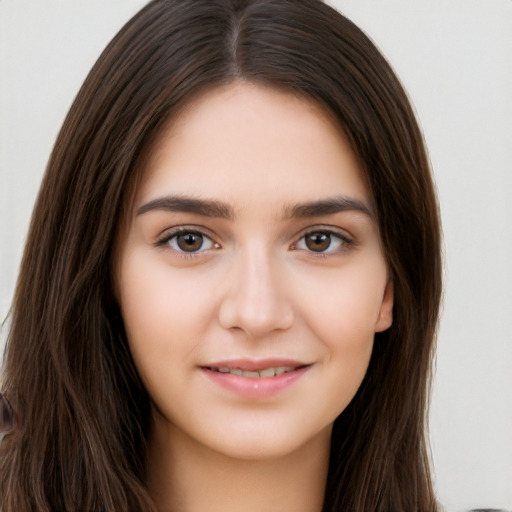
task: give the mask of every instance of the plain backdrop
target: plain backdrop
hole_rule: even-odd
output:
[[[442,504],[454,511],[480,507],[512,508],[512,83],[512,0],[339,0],[331,2],[367,32],[389,59],[410,94],[423,129],[438,187],[444,228],[446,287],[431,411],[431,440],[437,492]],[[146,3],[141,0],[0,0],[0,319],[7,317],[31,211],[45,166],[60,125],[85,76],[107,42],[132,14]],[[0,350],[4,344],[8,321],[1,332]]]

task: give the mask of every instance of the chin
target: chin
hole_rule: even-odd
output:
[[[330,439],[332,428],[332,423],[318,432],[305,432],[295,433],[291,430],[283,427],[270,429],[261,428],[249,433],[234,432],[230,435],[218,436],[208,444],[212,450],[224,456],[235,460],[254,461],[265,461],[288,457],[310,445],[313,451],[318,452],[319,445],[325,447],[330,445]]]

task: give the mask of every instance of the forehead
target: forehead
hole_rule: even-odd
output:
[[[314,102],[283,91],[248,83],[234,83],[205,93],[190,104],[162,130],[151,150],[136,196],[136,205],[152,200],[157,196],[167,194],[218,198],[233,205],[235,209],[244,208],[256,199],[265,200],[265,204],[276,209],[287,203],[310,201],[341,194],[371,203],[362,175],[361,168],[341,128],[324,109]]]

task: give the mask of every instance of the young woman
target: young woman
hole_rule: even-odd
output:
[[[15,297],[1,385],[16,411],[17,425],[1,446],[0,510],[153,511],[436,511],[424,431],[430,368],[441,290],[440,231],[437,204],[422,138],[405,93],[386,61],[363,33],[348,20],[319,0],[155,0],[142,9],[117,35],[99,59],[76,98],[55,145],[34,212]]]

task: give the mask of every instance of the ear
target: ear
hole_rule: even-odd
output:
[[[380,308],[379,315],[376,322],[375,327],[375,332],[381,332],[386,330],[392,325],[393,317],[393,303],[394,299],[393,282],[390,280],[387,281]]]

